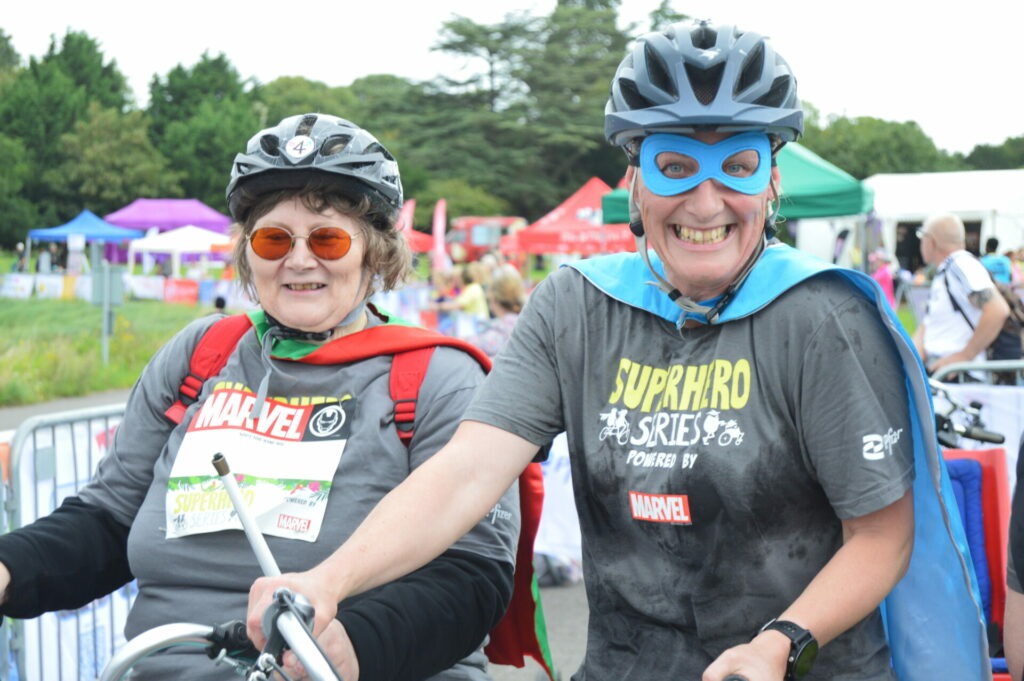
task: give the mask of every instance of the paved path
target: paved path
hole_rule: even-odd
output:
[[[541,588],[541,600],[545,614],[551,651],[560,681],[568,681],[582,661],[585,649],[586,630],[588,611],[583,583],[565,586]],[[527,666],[521,669],[508,666],[493,666],[491,670],[494,681],[539,681],[545,678],[540,666],[529,660]]]
[[[65,398],[45,403],[12,407],[0,407],[0,431],[13,431],[26,419],[35,415],[61,412],[125,402],[130,391],[129,388],[104,392],[81,397]]]

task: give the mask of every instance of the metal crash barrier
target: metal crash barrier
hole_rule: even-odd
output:
[[[53,511],[67,497],[76,493],[92,476],[100,459],[105,455],[115,429],[124,414],[124,404],[32,417],[23,422],[15,432],[10,444],[10,475],[3,485],[4,531],[21,527]],[[0,635],[11,651],[0,659],[0,678],[21,681],[94,681],[116,649],[124,645],[123,628],[136,588],[132,583],[77,610],[48,613],[31,620],[7,620]]]
[[[1004,435],[1010,488],[1012,493],[1016,480],[1016,467],[1019,448],[1024,432],[1024,359],[1018,360],[997,360],[955,363],[938,369],[932,376],[935,380],[941,381],[955,398],[966,403],[976,402],[980,407],[982,421],[986,429]],[[1016,371],[1017,385],[996,385],[992,384],[993,374]],[[967,372],[979,373],[985,380],[980,383],[976,380],[957,383],[945,383],[953,377]],[[960,446],[965,449],[989,448],[989,444],[965,440]]]

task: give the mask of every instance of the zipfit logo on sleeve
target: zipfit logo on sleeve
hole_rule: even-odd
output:
[[[900,439],[902,429],[895,429],[890,428],[885,434],[872,434],[864,435],[862,439],[863,447],[862,453],[865,459],[871,461],[883,460],[887,456],[891,456],[893,449]]]

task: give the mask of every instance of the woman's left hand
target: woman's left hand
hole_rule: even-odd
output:
[[[344,681],[358,681],[359,675],[359,664],[352,644],[343,625],[337,620],[332,620],[316,640],[328,660]],[[283,656],[284,668],[291,679],[307,679],[308,675],[295,654],[289,650]]]

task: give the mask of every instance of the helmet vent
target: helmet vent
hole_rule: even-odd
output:
[[[702,24],[691,32],[691,39],[695,48],[703,50],[706,50],[714,47],[717,41],[717,31],[708,27],[702,23]]]
[[[762,73],[764,69],[764,47],[762,42],[758,42],[754,48],[747,56],[742,65],[740,77],[735,87],[734,95],[744,92],[751,86],[759,82]]]
[[[280,141],[277,135],[271,134],[260,136],[260,146],[263,152],[269,156],[276,157],[280,155]]]
[[[655,106],[654,102],[643,96],[639,91],[635,82],[623,78],[618,81],[619,91],[626,104],[626,110],[629,111],[649,108]]]
[[[688,63],[685,66],[694,96],[703,105],[708,105],[715,99],[720,87],[725,66],[724,61],[707,69],[700,69]]]
[[[384,156],[387,160],[394,161],[395,159],[387,149],[378,143],[373,143],[367,147],[364,153],[379,153]]]
[[[787,102],[790,93],[791,77],[787,76],[779,76],[773,80],[770,90],[764,95],[759,98],[755,103],[761,105],[780,108],[786,106],[792,106]]]
[[[337,135],[329,138],[321,145],[321,156],[327,157],[338,154],[344,151],[352,140],[352,136],[348,135]]]
[[[303,135],[310,135],[310,133],[318,119],[318,115],[309,114],[304,116],[298,125],[295,134],[296,136]]]
[[[647,67],[647,75],[652,85],[658,89],[669,94],[673,100],[678,98],[678,92],[674,80],[671,76],[668,66],[665,62],[660,54],[652,48],[650,44],[645,44],[645,60]]]

